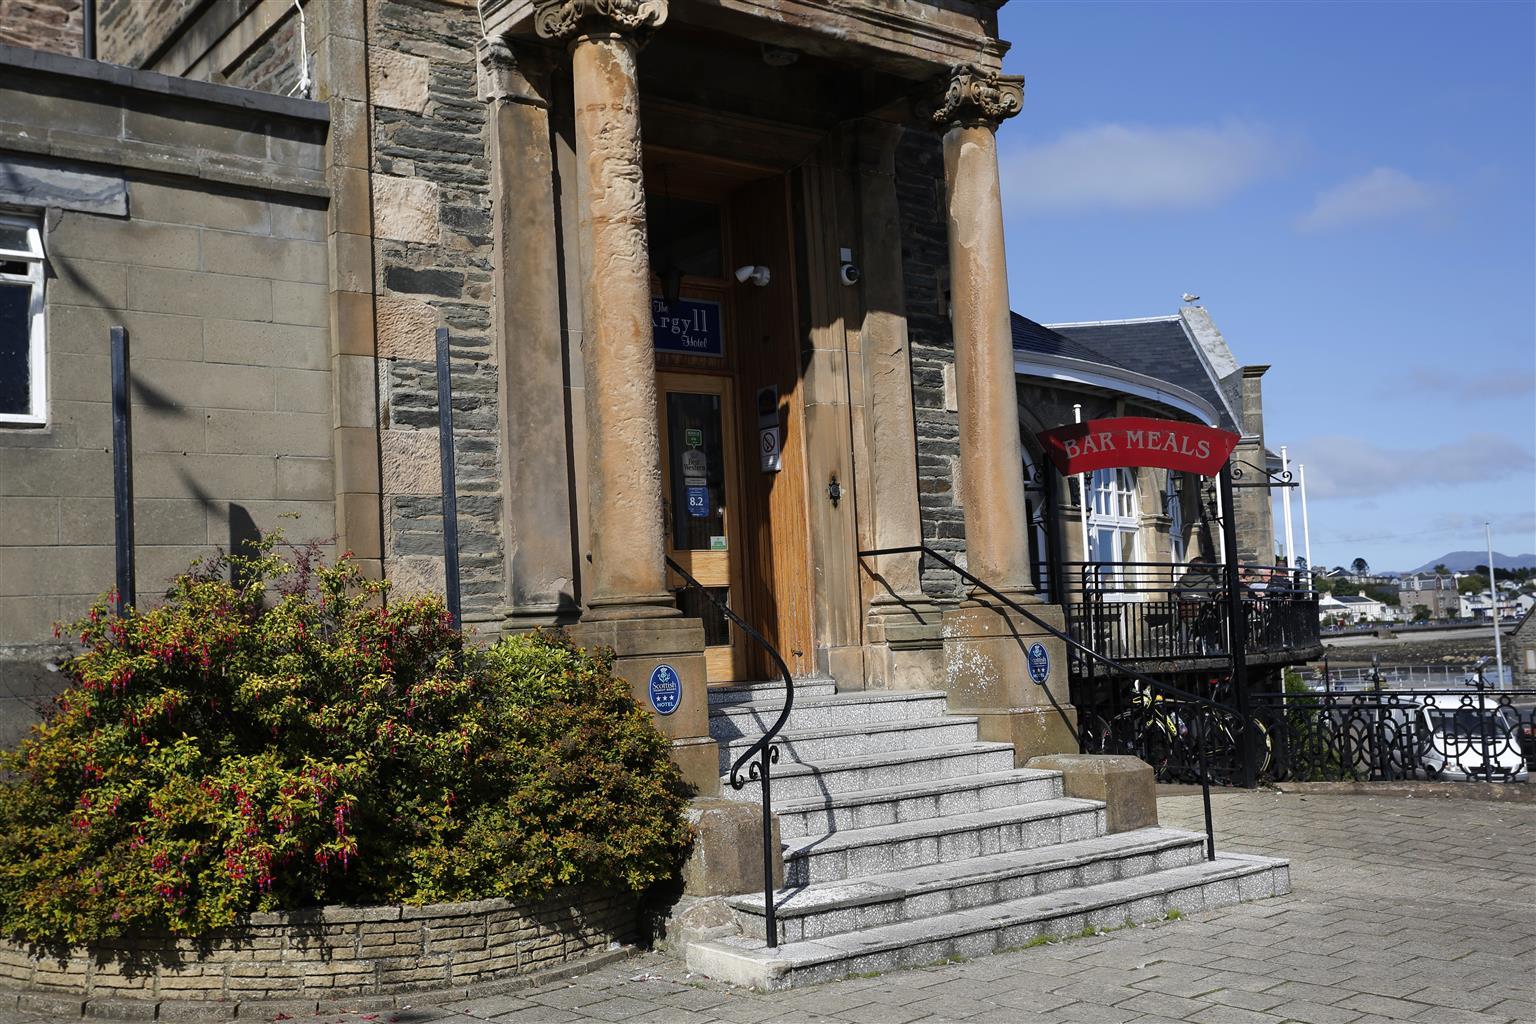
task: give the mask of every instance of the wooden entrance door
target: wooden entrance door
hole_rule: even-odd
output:
[[[739,462],[740,445],[730,378],[703,374],[661,373],[657,377],[668,554],[715,597],[740,614],[743,604],[740,582],[741,548]],[[743,637],[717,609],[690,587],[679,590],[679,602],[685,615],[699,617],[704,624],[707,677],[712,684],[744,679]],[[682,588],[682,581],[673,577],[671,584]]]
[[[646,175],[656,302],[670,312],[665,296],[669,273],[686,308],[709,307],[719,318],[719,339],[696,347],[665,338],[656,351],[669,554],[770,641],[797,677],[815,671],[811,625],[812,605],[799,317],[788,178],[777,172],[697,154],[652,148],[648,150]],[[777,673],[769,658],[696,595],[682,589],[678,601],[685,614],[704,620],[709,682],[773,679]],[[777,424],[782,454],[777,470],[763,467],[761,428]],[[766,286],[736,280],[734,270],[747,265],[770,268]]]

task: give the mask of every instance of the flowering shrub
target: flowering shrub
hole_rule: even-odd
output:
[[[423,902],[546,895],[554,887],[581,884],[640,889],[673,873],[690,838],[682,784],[662,739],[603,657],[584,653],[557,634],[505,638],[483,652],[465,645],[438,597],[385,602],[388,584],[364,579],[351,563],[285,562],[269,545],[255,556],[216,559],[177,579],[162,606],[115,616],[104,601],[74,627],[84,651],[63,665],[72,682],[45,721],[14,752],[0,753],[0,931],[35,940],[77,942],[149,928],[192,936],[230,923],[242,912],[331,903]]]

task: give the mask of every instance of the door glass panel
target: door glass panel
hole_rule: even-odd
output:
[[[684,617],[699,618],[702,622],[706,646],[729,646],[731,642],[729,621],[713,601],[708,600],[694,588],[685,587],[677,592],[678,605]],[[729,605],[729,587],[711,587],[707,589],[711,596],[722,603]]]
[[[717,395],[670,392],[666,394],[668,435],[667,446],[671,482],[672,548],[679,551],[727,551],[726,519],[725,464],[722,422],[721,398]]]

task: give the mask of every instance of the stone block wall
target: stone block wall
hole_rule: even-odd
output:
[[[80,55],[82,43],[82,0],[0,0],[0,43],[71,55]]]
[[[442,526],[437,453],[438,405],[431,328],[445,325],[451,332],[462,597],[465,619],[489,631],[499,622],[506,600],[501,521],[498,361],[492,338],[492,226],[485,104],[477,99],[477,18],[473,7],[444,0],[381,0],[374,8],[368,53],[373,122],[372,184],[377,271],[382,425],[381,445],[386,573],[404,590],[442,588]]]
[[[142,67],[177,31],[182,25],[202,4],[204,0],[97,0],[97,46],[99,58],[104,61],[129,67]]]
[[[896,160],[896,188],[901,221],[902,255],[917,442],[919,502],[924,543],[964,566],[965,537],[964,512],[959,490],[959,417],[953,398],[953,340],[949,320],[948,248],[942,147],[937,133],[907,129],[899,142]],[[924,564],[922,581],[925,592],[934,599],[960,596],[959,576],[939,566]]]
[[[189,562],[280,528],[292,542],[334,538],[325,202],[319,167],[326,129],[324,107],[282,99],[255,106],[233,90],[29,51],[0,51],[0,188],[13,188],[0,201],[35,218],[44,231],[47,423],[0,428],[0,743],[14,742],[59,679],[37,664],[53,652],[53,623],[77,617],[115,582],[109,327],[126,327],[131,368],[137,579],[140,602],[152,602]]]
[[[308,911],[251,913],[238,925],[194,941],[149,933],[62,952],[0,941],[0,1012],[17,1009],[78,1015],[173,1019],[270,1018],[277,1007],[312,1013],[339,999],[355,1010],[359,999],[414,992],[465,988],[567,965],[633,938],[637,919],[633,895],[573,890],[528,904],[498,899],[422,906],[328,907]],[[374,998],[366,1005],[389,1006],[391,1000]]]

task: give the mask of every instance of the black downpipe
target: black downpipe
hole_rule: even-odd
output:
[[[126,329],[119,325],[110,327],[112,422],[114,483],[115,551],[115,580],[117,595],[117,613],[121,615],[136,604],[136,583],[134,559],[134,511],[132,465],[130,370]]]
[[[95,0],[82,0],[82,34],[81,57],[87,60],[97,60],[96,49],[96,5]]]
[[[449,332],[447,328],[438,328],[436,332],[436,350],[439,420],[440,464],[446,601],[455,627],[462,628],[458,529],[454,456],[453,419],[451,400],[451,375],[449,353]]]

